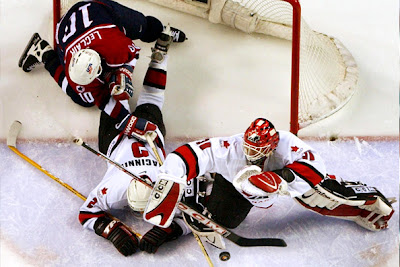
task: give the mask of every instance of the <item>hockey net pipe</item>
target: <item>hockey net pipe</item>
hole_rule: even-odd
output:
[[[354,93],[357,86],[358,76],[357,66],[351,54],[338,39],[312,30],[301,16],[301,9],[299,0],[146,0],[151,2],[183,12],[207,19],[211,22],[224,24],[247,33],[260,33],[292,41],[290,120],[290,131],[296,135],[298,130],[327,117],[331,115],[344,106],[350,99]],[[54,8],[54,29],[61,16],[74,4],[79,1],[73,0],[53,0]],[[122,4],[129,6],[130,0],[118,0]]]

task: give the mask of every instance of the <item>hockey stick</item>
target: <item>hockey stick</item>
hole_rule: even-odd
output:
[[[214,266],[209,255],[200,238],[193,230],[192,233],[195,238],[205,257],[210,267],[212,267]],[[152,149],[159,164],[161,167],[163,164],[163,162],[156,148],[153,140],[150,135],[146,133],[145,136],[146,139],[151,148]]]
[[[286,242],[282,239],[276,238],[246,238],[238,235],[203,215],[196,209],[192,207],[183,201],[178,203],[178,208],[183,212],[187,214],[195,219],[204,225],[211,228],[212,230],[226,238],[236,244],[240,246],[246,247],[261,246],[270,246],[285,247],[287,246]],[[82,146],[98,156],[104,159],[133,178],[139,181],[148,186],[150,186],[143,178],[139,177],[125,169],[123,166],[107,157],[107,156],[100,152],[95,150],[85,143],[82,139],[79,138],[74,140],[75,143]]]
[[[7,137],[7,146],[14,152],[19,156],[48,176],[61,185],[67,189],[80,198],[85,202],[87,198],[82,194],[66,183],[64,182],[60,179],[52,174],[37,163],[25,155],[17,149],[16,145],[16,141],[22,126],[21,122],[17,121],[14,121],[11,126]],[[141,235],[132,229],[128,226],[127,226],[131,232],[135,234],[137,237],[141,238]],[[106,213],[111,219],[119,221],[119,220],[110,214]]]

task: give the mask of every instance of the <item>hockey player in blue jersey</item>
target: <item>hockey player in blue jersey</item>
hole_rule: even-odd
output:
[[[76,103],[84,107],[96,106],[110,116],[120,121],[131,113],[127,101],[133,94],[134,89],[132,85],[133,72],[139,56],[140,47],[137,46],[134,40],[150,43],[160,38],[171,38],[161,32],[171,30],[173,42],[183,42],[186,38],[183,32],[175,28],[167,28],[156,17],[148,16],[110,0],[81,1],[72,6],[57,25],[56,38],[57,47],[53,48],[36,33],[33,35],[19,61],[19,65],[25,72],[29,72],[42,62],[50,74],[66,94]],[[168,40],[164,40],[153,48],[152,58],[167,52],[169,44]],[[156,76],[155,71],[150,68],[145,81],[151,83]]]

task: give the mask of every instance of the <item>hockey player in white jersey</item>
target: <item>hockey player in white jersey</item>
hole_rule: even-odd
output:
[[[204,212],[217,222],[228,227],[233,228],[240,224],[253,206],[260,208],[268,208],[281,196],[287,196],[293,198],[306,208],[322,215],[326,215],[353,221],[369,230],[378,231],[388,227],[388,222],[394,211],[391,205],[392,199],[388,200],[384,195],[375,188],[358,182],[339,181],[333,176],[327,174],[325,165],[320,155],[311,147],[290,132],[276,130],[270,121],[262,118],[254,120],[244,133],[228,137],[220,137],[191,142],[180,147],[168,155],[164,164],[160,169],[159,178],[152,192],[144,213],[144,219],[156,225],[167,227],[172,220],[176,207],[168,202],[179,200],[186,183],[206,173],[211,173],[215,174],[214,186],[211,192],[210,199],[220,198],[212,203],[206,203]],[[235,191],[239,196],[233,198],[217,197],[221,194]],[[158,189],[157,184],[163,184],[163,190]],[[165,219],[166,214],[171,216]]]
[[[119,163],[131,172],[146,179],[151,183],[155,182],[159,168],[159,164],[144,135],[150,132],[162,161],[165,157],[164,144],[165,128],[161,111],[164,101],[164,93],[167,71],[168,47],[172,40],[172,36],[169,31],[167,36],[162,36],[156,43],[157,47],[164,46],[163,50],[153,49],[152,56],[135,111],[121,122],[115,118],[109,117],[104,110],[101,114],[99,132],[99,150],[115,161]],[[140,239],[124,224],[108,215],[108,212],[130,206],[134,211],[142,212],[146,206],[151,190],[141,183],[134,180],[128,175],[118,169],[113,165],[109,164],[103,179],[90,193],[80,209],[79,220],[84,228],[92,230],[97,234],[112,242],[119,252],[126,256],[133,254],[139,249],[154,253],[162,243],[175,239],[180,235],[190,233],[182,220],[177,216],[167,229],[155,226]]]

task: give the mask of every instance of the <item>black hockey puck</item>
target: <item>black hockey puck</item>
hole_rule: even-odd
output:
[[[230,253],[226,251],[222,252],[221,252],[219,256],[220,260],[223,261],[228,261],[230,258]]]

